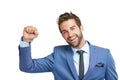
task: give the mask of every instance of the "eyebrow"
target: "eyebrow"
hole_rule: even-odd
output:
[[[73,26],[69,27],[71,28],[76,27],[74,24]]]

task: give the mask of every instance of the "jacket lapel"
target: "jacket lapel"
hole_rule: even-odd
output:
[[[96,54],[95,49],[95,47],[90,44],[89,43],[90,49],[90,58],[89,67],[87,72],[84,77],[84,80],[89,79],[90,76],[91,78],[91,74],[94,72],[93,69],[95,66],[94,67],[96,59],[97,58],[95,52]]]
[[[70,46],[69,45],[65,53],[67,57],[67,59],[68,65],[72,74],[74,78],[74,80],[79,80],[78,75],[76,71],[76,69],[74,63],[73,56],[73,52]]]

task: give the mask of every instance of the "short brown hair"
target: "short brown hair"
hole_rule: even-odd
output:
[[[75,20],[77,25],[80,27],[81,25],[81,21],[78,16],[74,14],[71,12],[70,13],[66,12],[62,14],[61,14],[58,19],[58,25],[60,30],[60,25],[61,23],[70,19],[74,19]]]

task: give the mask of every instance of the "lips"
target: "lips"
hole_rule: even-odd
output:
[[[74,42],[76,38],[75,34],[74,36],[69,37],[69,40],[70,42]]]

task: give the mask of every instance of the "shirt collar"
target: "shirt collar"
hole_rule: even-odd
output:
[[[84,53],[89,53],[89,45],[87,41],[86,41],[85,45],[79,50],[82,50],[86,52]],[[72,47],[73,52],[74,52],[75,54],[78,49]]]

